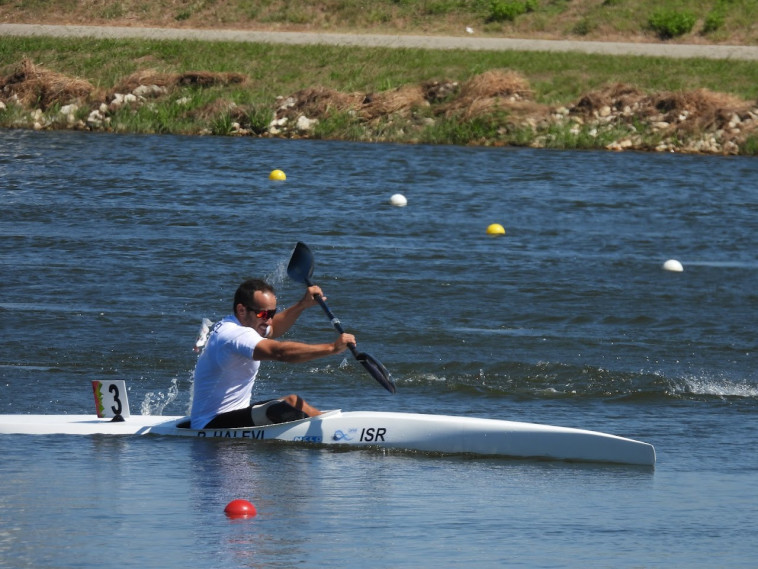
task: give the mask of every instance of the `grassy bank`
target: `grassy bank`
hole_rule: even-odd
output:
[[[170,41],[108,40],[2,37],[0,43],[0,125],[6,128],[69,128],[131,132],[304,137],[372,141],[624,149],[741,154],[758,154],[758,65],[753,62],[604,56],[569,53],[479,52]],[[645,2],[537,2],[537,9],[519,16],[512,22],[486,22],[493,2],[388,2],[306,3],[272,2],[155,2],[138,11],[136,2],[92,2],[86,14],[77,12],[84,3],[62,2],[25,2],[13,13],[16,23],[30,17],[76,23],[183,25],[244,23],[249,27],[353,29],[418,32],[422,29],[443,30],[477,18],[492,34],[542,18],[543,35],[556,35],[566,27],[557,16],[590,18],[589,10],[602,8],[616,30],[625,22],[639,32],[654,4]],[[288,7],[308,11],[307,23],[281,22]],[[697,8],[705,15],[720,2],[681,2],[682,9]],[[753,2],[729,2],[731,13],[744,13]],[[0,3],[0,17],[7,22],[10,4]],[[317,5],[326,11],[319,18],[310,11]],[[738,33],[724,23],[720,33]],[[342,14],[338,20],[329,9]]]

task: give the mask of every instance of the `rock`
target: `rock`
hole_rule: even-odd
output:
[[[140,85],[131,92],[138,97],[157,97],[166,94],[167,90],[163,87],[156,85]]]
[[[76,121],[75,113],[77,112],[79,108],[77,104],[71,104],[62,106],[59,110],[59,114],[66,117],[66,121],[69,126],[73,126]]]
[[[280,117],[282,118],[272,120],[269,124],[268,129],[269,134],[276,135],[280,134],[283,130],[288,121],[288,117]]]
[[[296,101],[293,97],[289,97],[285,99],[281,98],[283,102],[282,102],[278,108],[280,110],[287,110],[295,106],[296,105]]]
[[[93,110],[89,115],[87,119],[87,126],[94,128],[101,128],[105,119],[104,115],[98,110]]]
[[[124,103],[124,95],[120,93],[116,93],[113,98],[109,105],[109,109],[112,111],[119,109]]]
[[[75,114],[78,110],[79,108],[77,104],[69,104],[63,106],[59,109],[59,113],[62,115],[70,115]]]
[[[301,132],[306,132],[312,130],[319,121],[316,119],[310,119],[302,115],[297,118],[296,126],[297,130]]]
[[[606,146],[607,149],[616,151],[620,151],[628,149],[634,146],[633,140],[626,138],[619,141],[615,141]]]

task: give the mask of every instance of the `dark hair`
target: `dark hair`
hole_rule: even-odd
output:
[[[275,294],[274,288],[262,279],[248,279],[239,285],[234,297],[233,312],[236,312],[236,306],[241,303],[246,307],[253,306],[254,302],[253,298],[256,291],[269,292]]]

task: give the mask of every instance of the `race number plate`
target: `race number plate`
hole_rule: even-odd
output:
[[[124,380],[113,380],[103,381],[93,380],[92,383],[95,399],[97,416],[101,418],[112,418],[119,416],[126,418],[130,416],[127,393]]]

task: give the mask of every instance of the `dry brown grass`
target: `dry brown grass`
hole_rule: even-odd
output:
[[[24,58],[9,75],[0,80],[0,93],[7,99],[16,98],[23,106],[40,108],[44,111],[54,104],[64,104],[86,98],[95,91],[94,85],[85,80],[69,77],[34,64],[31,60]]]
[[[517,72],[510,70],[491,70],[475,76],[464,83],[461,87],[460,97],[462,101],[472,101],[476,99],[500,97],[512,97],[518,99],[532,99],[534,95],[527,80]]]
[[[393,90],[370,94],[365,97],[363,106],[360,111],[362,117],[370,121],[389,115],[408,116],[413,108],[421,106],[428,105],[425,95],[424,88],[420,85],[406,85]]]
[[[469,118],[507,107],[511,109],[536,111],[538,106],[541,115],[544,111],[542,106],[529,102],[534,97],[527,80],[517,73],[506,70],[497,70],[477,75],[460,87],[456,83],[447,81],[429,81],[419,85],[406,85],[393,90],[364,94],[346,94],[320,87],[302,90],[284,99],[289,103],[278,110],[277,117],[287,116],[293,118],[300,113],[312,118],[325,117],[331,110],[344,111],[350,109],[356,110],[362,119],[372,121],[391,115],[406,117],[415,109],[441,103],[441,112],[450,114],[463,112],[465,117]]]
[[[588,116],[600,111],[603,107],[607,106],[615,110],[622,110],[628,106],[631,108],[646,97],[645,93],[641,90],[633,86],[620,83],[616,83],[595,91],[588,92],[574,105],[572,111],[577,114],[584,114]]]
[[[678,117],[686,115],[690,119],[682,123],[688,131],[722,128],[728,123],[734,115],[742,116],[754,106],[731,95],[713,92],[707,89],[700,89],[689,92],[666,92],[649,97],[650,105],[663,114],[664,121],[671,122],[676,122]]]
[[[286,98],[287,104],[281,108],[281,116],[299,114],[303,114],[309,117],[323,117],[334,111],[341,112],[357,107],[363,99],[363,95],[359,93],[345,94],[332,89],[317,86],[301,90]]]
[[[522,75],[510,70],[491,70],[475,76],[464,83],[461,87],[458,96],[452,99],[446,104],[442,105],[439,111],[447,116],[459,115],[464,118],[469,119],[500,111],[507,110],[520,115],[526,111],[536,113],[541,116],[547,112],[547,107],[533,102],[534,93],[531,89],[528,81]]]
[[[648,94],[633,86],[622,84],[616,84],[585,94],[572,108],[571,113],[588,117],[597,116],[605,106],[613,112],[623,113],[629,118],[648,120],[677,124],[679,129],[689,132],[721,128],[731,120],[734,115],[744,118],[754,105],[729,94],[719,93],[705,89],[683,92],[665,92]]]
[[[158,85],[156,86],[167,88],[175,83],[175,74],[164,73],[151,69],[143,69],[135,72],[126,77],[113,87],[112,91],[118,93],[130,93],[140,86]]]
[[[140,86],[155,85],[169,89],[178,86],[196,86],[201,87],[224,86],[235,84],[242,84],[247,81],[247,77],[239,73],[216,73],[200,71],[187,72],[179,74],[175,73],[164,73],[151,69],[137,71],[128,76],[114,87],[113,92],[128,93]]]

